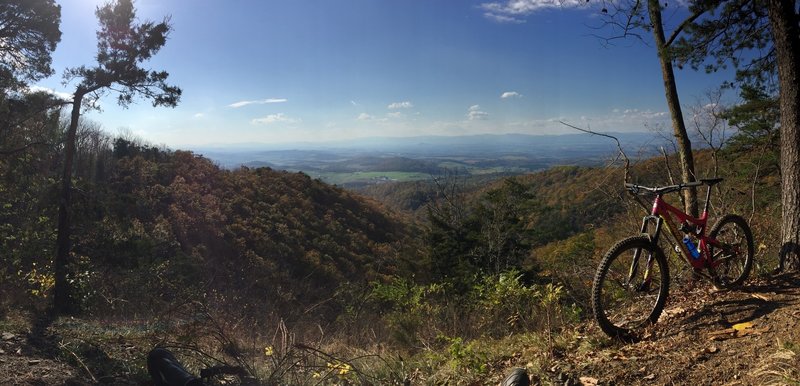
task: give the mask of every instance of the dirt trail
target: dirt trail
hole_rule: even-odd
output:
[[[665,311],[651,333],[640,342],[628,345],[615,343],[589,353],[566,355],[552,371],[561,375],[566,385],[771,385],[798,384],[800,380],[800,356],[794,355],[800,348],[800,275],[787,275],[754,281],[735,291],[715,291],[707,285],[699,286],[687,294],[678,294],[672,289]],[[592,325],[586,336],[602,334]]]

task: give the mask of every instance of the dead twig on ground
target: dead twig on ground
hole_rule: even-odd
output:
[[[98,381],[96,378],[90,370],[77,354],[68,348],[65,344],[61,343],[59,343],[59,348],[68,352],[73,356],[86,372],[91,378],[94,383],[97,385]]]

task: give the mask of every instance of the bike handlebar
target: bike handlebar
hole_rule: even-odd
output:
[[[639,194],[640,191],[645,191],[654,194],[664,194],[682,190],[687,188],[696,187],[704,185],[712,186],[717,183],[721,182],[723,178],[712,178],[710,179],[701,179],[701,180],[692,182],[666,186],[662,187],[649,187],[641,185],[629,183],[624,184],[625,188],[634,194]]]

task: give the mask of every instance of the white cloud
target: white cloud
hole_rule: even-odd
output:
[[[27,92],[29,93],[44,92],[54,96],[62,100],[72,100],[72,94],[67,93],[63,92],[59,92],[49,88],[35,85],[28,87]]]
[[[611,110],[615,114],[620,114],[619,117],[621,119],[639,119],[643,120],[654,119],[658,119],[668,117],[667,112],[663,111],[642,110],[634,108],[635,109],[626,109],[622,111],[618,109]]]
[[[525,23],[525,20],[517,17],[496,14],[489,12],[484,13],[484,15],[487,18],[498,23],[505,24],[520,24]]]
[[[386,116],[393,118],[401,118],[404,116],[403,113],[399,112],[391,112],[386,114],[388,115]]]
[[[239,101],[231,104],[227,107],[238,108],[253,104],[264,104],[283,103],[288,101],[284,98],[269,98],[261,100]]]
[[[586,0],[504,0],[504,1],[484,3],[479,6],[485,11],[484,16],[491,20],[500,23],[525,23],[524,17],[541,10],[560,8],[583,5]]]
[[[470,106],[466,115],[467,115],[468,120],[472,121],[479,120],[484,120],[488,119],[489,114],[487,112],[480,110],[480,106],[478,105],[474,105]]]
[[[365,122],[369,122],[385,124],[385,123],[389,122],[389,118],[383,117],[378,117],[371,115],[367,113],[360,113],[356,119],[359,121]],[[391,113],[386,115],[391,116]]]
[[[197,113],[193,115],[193,118],[200,119],[200,118],[204,118],[205,116],[205,114],[201,112],[199,113]]]
[[[521,98],[523,95],[515,91],[506,91],[508,92],[503,92],[501,96],[502,99],[517,98]]]
[[[632,108],[626,109],[615,108],[605,113],[599,113],[595,115],[563,115],[547,118],[532,118],[527,120],[507,122],[494,132],[537,134],[573,134],[578,132],[560,123],[564,122],[599,132],[647,132],[649,127],[669,126],[671,122],[667,112]]]
[[[412,103],[408,101],[404,101],[400,102],[394,102],[387,106],[388,109],[408,109],[413,107]]]
[[[266,116],[266,117],[254,119],[250,122],[253,124],[262,124],[266,125],[276,123],[286,123],[291,124],[300,122],[300,120],[291,118],[287,116],[283,113],[278,113],[276,114],[271,114]]]

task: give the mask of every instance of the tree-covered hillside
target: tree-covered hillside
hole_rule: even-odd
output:
[[[129,315],[161,310],[181,302],[204,300],[232,313],[264,321],[266,316],[276,314],[287,319],[298,318],[311,306],[328,300],[346,282],[365,283],[395,270],[397,257],[412,246],[408,228],[375,205],[340,189],[312,180],[305,174],[274,171],[267,168],[224,171],[207,160],[188,152],[161,149],[118,138],[112,144],[99,133],[87,133],[77,169],[74,242],[70,279],[73,284],[73,298],[83,311]],[[16,287],[3,301],[24,304],[29,294],[48,294],[54,210],[52,169],[47,167],[58,154],[42,152],[4,160],[2,190],[7,194],[3,206],[4,288]],[[334,318],[339,311],[334,301],[314,309],[319,319]],[[31,162],[38,156],[46,162]]]

